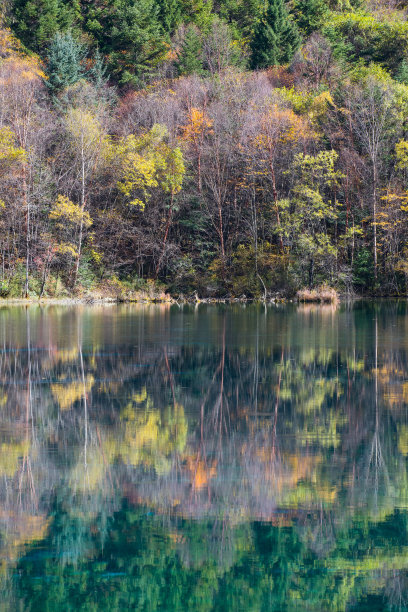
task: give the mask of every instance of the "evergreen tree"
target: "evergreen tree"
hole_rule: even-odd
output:
[[[86,28],[94,37],[102,53],[108,57],[111,73],[121,84],[130,83],[137,86],[142,82],[144,77],[151,75],[157,65],[163,58],[167,49],[163,29],[159,21],[159,8],[155,0],[111,0],[105,5],[93,5],[86,16]]]
[[[207,31],[211,26],[213,15],[213,2],[210,0],[181,0],[183,20],[185,24],[193,23],[202,31]]]
[[[13,22],[13,30],[16,35],[23,43],[27,47],[40,53],[45,44],[49,43],[58,31],[66,31],[73,28],[76,22],[80,20],[80,12],[79,5],[75,2],[65,3],[60,0],[14,0],[12,8],[14,17]]]
[[[73,38],[71,33],[63,34],[57,33],[50,44],[46,67],[47,80],[45,82],[52,94],[57,94],[63,90],[79,81],[84,76],[82,61],[85,56],[85,48]]]
[[[97,89],[101,89],[106,85],[108,81],[107,70],[103,57],[98,48],[94,54],[93,58],[93,62],[91,67],[88,72],[88,76]]]
[[[323,24],[329,13],[329,8],[326,0],[295,0],[293,6],[293,12],[296,23],[301,31],[306,36],[310,36],[311,33],[319,29]]]
[[[255,24],[263,12],[264,4],[264,0],[222,0],[217,8],[217,13],[219,17],[229,24],[232,29],[234,36],[238,38],[249,38],[253,31]]]
[[[164,31],[168,34],[172,34],[180,24],[182,21],[182,6],[180,0],[157,0],[159,8],[158,18],[162,26]]]
[[[300,43],[300,36],[297,28],[289,15],[285,5],[284,0],[270,0],[267,8],[263,16],[256,26],[251,43],[251,66],[255,69],[286,63],[290,61],[297,49]]]
[[[400,64],[396,73],[395,78],[396,81],[403,84],[408,85],[408,64],[407,60],[404,59]]]
[[[177,68],[179,75],[188,75],[193,73],[200,74],[203,72],[202,45],[202,39],[201,34],[197,27],[191,24],[186,28],[183,42],[178,57],[177,64]]]

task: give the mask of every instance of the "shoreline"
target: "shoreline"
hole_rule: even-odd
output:
[[[209,305],[258,304],[269,305],[290,304],[324,306],[336,306],[340,304],[362,300],[383,300],[408,299],[408,296],[382,296],[340,295],[338,300],[332,302],[315,300],[306,301],[300,300],[295,296],[293,298],[275,297],[269,299],[247,298],[214,298],[210,297],[204,298],[175,298],[171,296],[146,298],[147,297],[134,298],[94,297],[90,296],[82,297],[48,298],[0,298],[0,306],[10,306],[14,305],[19,306],[30,306],[34,305],[43,306],[107,306],[128,305],[132,304],[139,305],[156,305],[160,304],[177,305],[192,305],[205,304]]]

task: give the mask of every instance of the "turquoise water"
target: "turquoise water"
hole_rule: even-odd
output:
[[[404,300],[325,307],[305,306],[224,306],[2,307],[0,311],[0,578],[2,593],[0,610],[43,611],[98,610],[183,611],[408,610],[408,306]]]

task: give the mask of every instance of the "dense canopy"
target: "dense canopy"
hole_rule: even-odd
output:
[[[153,292],[165,289],[174,295],[257,297],[294,294],[300,289],[329,285],[343,292],[389,295],[404,294],[408,291],[407,197],[408,25],[405,3],[376,0],[253,1],[235,0],[110,0],[106,3],[68,0],[9,0],[4,6],[0,45],[0,291],[3,296],[50,296],[112,293],[122,297],[143,289]]]

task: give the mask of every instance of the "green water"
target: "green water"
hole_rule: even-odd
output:
[[[2,307],[0,316],[0,610],[43,611],[195,611],[200,612],[322,610],[408,610],[408,305],[403,300],[327,307],[252,306],[40,307]]]

